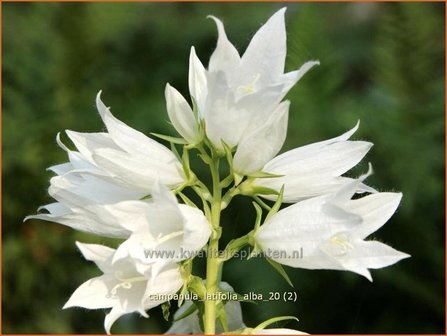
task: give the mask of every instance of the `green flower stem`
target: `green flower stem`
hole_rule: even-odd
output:
[[[215,295],[218,290],[218,285],[221,262],[219,258],[219,241],[221,229],[220,226],[221,204],[222,191],[221,189],[219,171],[219,159],[213,156],[209,165],[211,171],[213,186],[213,197],[211,203],[211,223],[213,230],[208,246],[206,278],[206,290],[207,296],[204,303],[205,310],[204,315],[204,333],[208,335],[215,334],[216,314],[216,309],[217,303],[215,299]]]

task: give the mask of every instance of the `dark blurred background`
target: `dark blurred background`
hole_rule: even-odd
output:
[[[404,197],[399,211],[374,237],[413,256],[392,267],[373,271],[373,284],[355,274],[333,271],[310,271],[287,268],[299,297],[298,302],[243,303],[245,323],[251,327],[272,316],[297,315],[301,322],[280,322],[276,325],[317,333],[444,333],[445,210],[444,187],[444,73],[444,3],[287,3],[288,70],[295,69],[306,60],[319,59],[322,65],[309,72],[290,93],[291,106],[288,139],[283,150],[339,135],[361,120],[361,128],[354,137],[375,142],[372,151],[352,175],[366,171],[368,161],[372,162],[376,172],[368,182],[381,191],[403,191]],[[164,83],[169,82],[187,96],[188,59],[190,46],[195,45],[199,56],[206,65],[216,42],[215,26],[205,15],[213,14],[223,19],[230,39],[242,53],[256,29],[276,10],[285,5],[277,3],[4,3],[3,8],[3,254],[3,333],[103,333],[104,310],[60,309],[76,287],[89,278],[99,274],[95,266],[83,259],[75,247],[74,241],[109,243],[106,239],[83,234],[57,224],[38,221],[21,222],[24,217],[35,212],[38,206],[51,202],[46,190],[51,174],[44,168],[67,160],[65,154],[55,143],[56,133],[65,129],[86,132],[104,130],[94,106],[94,98],[99,89],[103,89],[103,99],[120,119],[142,131],[175,134],[167,122],[164,98]],[[232,260],[225,268],[223,277],[240,293],[291,290],[285,281],[261,259],[246,261]],[[236,198],[231,208],[224,212],[225,241],[249,231],[255,215],[248,200]],[[147,321],[135,314],[121,318],[112,329],[116,333],[163,333],[169,325],[156,307]]]

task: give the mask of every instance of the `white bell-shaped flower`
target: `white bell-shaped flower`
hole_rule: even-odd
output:
[[[402,197],[402,193],[376,193],[357,199],[351,199],[364,177],[344,184],[335,194],[325,195],[305,200],[290,206],[278,212],[266,221],[259,229],[255,236],[256,243],[268,257],[279,263],[293,267],[309,269],[327,269],[351,271],[362,275],[372,281],[369,269],[383,268],[410,256],[375,240],[365,240],[365,238],[383,226],[396,210]]]
[[[312,197],[334,192],[343,185],[352,179],[341,176],[360,162],[374,144],[363,141],[353,141],[349,140],[359,127],[359,122],[355,127],[340,136],[327,140],[296,148],[281,154],[265,164],[261,171],[281,176],[272,178],[259,178],[254,180],[253,186],[266,187],[279,191],[284,184],[284,189],[283,202],[288,203],[294,203]],[[374,190],[360,182],[358,192],[374,192]],[[275,200],[277,196],[271,195],[260,195],[263,197],[271,200]]]
[[[77,245],[86,259],[94,262],[104,274],[87,281],[78,287],[64,306],[64,308],[79,307],[90,309],[112,308],[105,318],[104,325],[106,332],[110,335],[110,330],[114,322],[121,316],[129,313],[138,312],[144,317],[148,317],[146,310],[157,306],[166,301],[181,288],[183,281],[178,264],[172,264],[165,266],[154,278],[150,272],[152,266],[136,267],[135,261],[131,259],[122,259],[117,262],[112,262],[115,250],[102,245],[90,244],[83,244],[78,242]]]
[[[197,255],[207,242],[211,233],[211,227],[202,211],[184,204],[178,204],[177,200],[171,191],[161,184],[155,184],[151,203],[140,201],[128,201],[106,206],[105,207],[110,214],[118,219],[121,226],[130,232],[130,236],[117,250],[115,261],[129,256],[144,263],[170,263],[188,259]]]

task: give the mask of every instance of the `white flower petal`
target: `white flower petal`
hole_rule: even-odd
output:
[[[148,285],[142,297],[141,297],[143,306],[145,310],[152,308],[166,301],[166,298],[174,294],[182,287],[183,283],[183,279],[180,271],[180,267],[176,264],[169,264],[163,268],[153,280]]]
[[[127,199],[138,199],[144,196],[145,193],[118,186],[93,175],[87,174],[69,173],[62,176],[53,177],[50,181],[49,194],[58,201],[71,207],[81,207],[93,204],[101,204],[112,203]]]
[[[61,175],[63,175],[69,172],[74,169],[74,166],[69,162],[61,164],[60,164],[49,167],[47,170],[51,171],[60,176]]]
[[[281,78],[281,82],[284,82],[284,93],[286,94],[304,75],[311,69],[316,65],[318,65],[321,63],[318,61],[309,61],[305,63],[299,68],[299,69],[282,75]]]
[[[167,111],[170,119],[173,125],[179,134],[186,140],[191,144],[195,144],[199,141],[200,137],[198,126],[196,119],[191,108],[187,102],[181,94],[174,88],[168,84],[166,85],[165,94],[167,107]]]
[[[338,259],[344,268],[364,276],[372,281],[369,271],[366,269],[374,269],[383,268],[394,264],[403,259],[410,257],[410,255],[396,250],[387,245],[377,241],[356,241],[353,250],[346,257]]]
[[[196,208],[181,204],[179,207],[184,219],[184,234],[182,246],[182,250],[192,255],[200,251],[206,244],[211,234],[211,230],[210,225],[207,220],[202,211]]]
[[[270,161],[264,166],[263,171],[285,176],[281,177],[268,179],[257,179],[254,184],[279,190],[285,184],[284,202],[288,203],[297,201],[329,192],[334,192],[341,185],[350,180],[339,176],[356,165],[366,154],[372,146],[372,143],[361,141],[346,141],[354,133],[358,126],[358,124],[353,129],[338,137],[328,140],[293,149],[282,154]],[[358,183],[358,191],[364,191],[368,187]],[[269,199],[273,199],[277,197],[265,196]]]
[[[284,17],[286,8],[284,7],[271,16],[269,20],[256,32],[249,44],[241,60],[241,64],[240,77],[249,79],[254,74],[259,74],[259,85],[262,87],[271,83],[274,79],[283,74],[286,54],[286,35]]]
[[[379,229],[381,227],[388,221],[395,212],[402,198],[402,193],[383,193],[379,193],[373,194],[357,199],[351,201],[344,206],[346,210],[359,215],[363,217],[363,223],[352,233],[358,238],[363,239]]]
[[[117,238],[125,238],[129,236],[130,232],[124,228],[117,222],[104,210],[102,206],[88,206],[84,208],[74,208],[70,210],[70,212],[62,214],[39,214],[26,217],[25,220],[30,219],[38,219],[57,223],[68,226],[74,229],[106,237]]]
[[[212,74],[209,74],[209,81],[213,83],[209,88],[209,94],[205,111],[206,131],[209,138],[218,149],[222,149],[221,139],[231,147],[237,146],[244,133],[249,133],[261,126],[279,104],[281,97],[282,85],[266,88],[250,94],[245,94],[236,99],[235,94],[228,86],[222,73]]]
[[[184,177],[181,165],[174,156],[170,162],[161,161],[157,156],[130,155],[123,152],[105,148],[94,151],[93,157],[98,166],[114,175],[117,182],[123,185],[137,190],[151,192],[151,187],[157,179],[158,180],[170,187],[175,188],[184,181]]]
[[[208,93],[206,69],[205,68],[196,54],[194,46],[191,49],[189,61],[189,74],[188,81],[190,94],[195,100],[198,110],[199,114],[203,119],[206,99]]]
[[[78,247],[85,259],[101,264],[108,262],[115,252],[115,250],[106,246],[102,245],[94,244],[89,244],[78,242],[76,242],[77,247]]]
[[[67,135],[79,151],[88,161],[93,162],[91,156],[93,151],[99,148],[109,148],[120,149],[113,141],[108,133],[82,133],[69,130],[65,130]]]
[[[280,263],[294,267],[313,269],[341,269],[340,265],[336,260],[327,257],[327,255],[320,250],[320,244],[338,232],[348,230],[361,222],[361,218],[357,216],[334,216],[331,212],[323,211],[327,201],[328,196],[312,198],[295,204],[279,211],[260,227],[255,237],[256,241],[262,250],[267,253],[268,257]]]
[[[238,52],[228,39],[226,35],[223,23],[217,18],[213,16],[209,16],[207,17],[213,19],[217,27],[218,33],[218,39],[216,48],[210,58],[209,65],[209,71],[215,72],[219,71],[223,71],[230,72],[239,66],[240,62],[240,57]]]
[[[238,146],[234,159],[234,168],[236,172],[246,175],[253,173],[262,169],[264,165],[278,153],[282,146],[286,137],[287,132],[288,112],[290,103],[286,101],[278,106],[267,121],[260,127],[248,135],[243,137]]]
[[[110,297],[110,290],[114,287],[117,282],[113,277],[104,275],[99,277],[93,278],[85,282],[80,286],[76,290],[64,306],[63,309],[77,306],[89,309],[93,309],[108,308],[114,306],[116,303],[116,299]]]
[[[128,313],[121,308],[123,307],[118,306],[114,306],[112,310],[106,315],[104,322],[104,327],[107,334],[110,335],[111,333],[111,328],[114,323],[122,316]]]
[[[104,123],[113,141],[126,152],[137,155],[146,156],[150,158],[164,162],[176,161],[175,155],[167,148],[138,131],[130,127],[113,116],[108,108],[105,106],[100,97],[102,91],[100,91],[97,96],[96,100],[97,108]]]

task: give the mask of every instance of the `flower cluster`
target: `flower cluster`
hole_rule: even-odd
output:
[[[115,118],[101,100],[101,92],[97,95],[96,106],[108,132],[97,133],[65,132],[77,149],[71,151],[57,135],[58,145],[67,152],[69,161],[49,168],[55,175],[50,181],[49,193],[57,202],[40,207],[47,212],[27,217],[55,222],[96,235],[120,239],[116,249],[94,244],[76,243],[85,258],[95,263],[103,274],[84,283],[73,294],[63,308],[76,306],[90,309],[111,308],[105,319],[105,328],[108,334],[113,323],[122,315],[135,312],[147,317],[147,310],[161,304],[167,313],[169,297],[175,294],[195,293],[197,300],[179,300],[179,309],[173,317],[177,320],[166,333],[201,333],[232,332],[247,334],[302,333],[292,329],[266,329],[267,325],[289,317],[273,318],[249,329],[243,322],[240,302],[208,298],[210,294],[233,292],[233,288],[220,280],[222,264],[243,248],[250,245],[253,255],[263,252],[280,251],[285,253],[268,254],[267,260],[290,281],[281,265],[309,269],[327,269],[352,271],[372,280],[369,270],[388,266],[409,256],[377,241],[365,239],[381,227],[395,212],[402,197],[401,193],[379,192],[363,183],[372,170],[356,179],[342,176],[360,162],[372,147],[370,142],[350,140],[360,124],[338,137],[294,149],[278,155],[286,137],[289,108],[285,95],[318,61],[309,61],[295,71],[284,73],[286,53],[286,35],[283,8],[274,14],[256,33],[242,56],[227,38],[222,21],[212,16],[218,31],[217,45],[206,68],[192,47],[189,60],[189,86],[191,104],[174,88],[167,83],[165,91],[167,113],[172,124],[181,137],[154,135],[171,143],[171,150]],[[223,256],[215,255],[221,233],[220,214],[237,195],[252,197],[257,216],[253,229],[246,235],[232,240],[226,247]],[[210,189],[197,177],[190,165],[189,152],[197,150],[200,157],[210,170],[213,184]],[[193,274],[194,256],[204,248],[208,248],[206,280]],[[200,199],[200,207],[182,192],[189,187]],[[229,166],[226,178],[221,178],[219,162],[225,160]],[[298,248],[305,252],[299,259],[292,255]],[[181,145],[181,156],[176,148]]]

